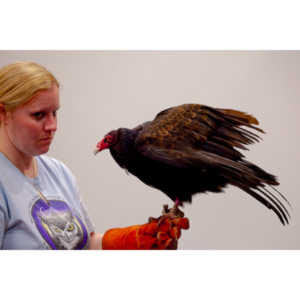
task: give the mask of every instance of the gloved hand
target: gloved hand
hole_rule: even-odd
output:
[[[173,250],[177,249],[177,242],[181,235],[181,229],[189,229],[189,221],[187,218],[179,217],[173,218],[164,216],[157,219],[151,219],[148,223],[141,225],[136,225],[124,228],[116,228],[106,231],[102,239],[102,249],[109,250],[152,250],[156,249],[161,250],[166,249]]]

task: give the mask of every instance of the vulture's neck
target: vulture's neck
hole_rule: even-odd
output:
[[[127,128],[122,128],[118,130],[118,142],[112,147],[110,149],[111,154],[118,164],[123,168],[128,168],[128,163],[129,165],[130,161],[136,157],[135,142],[138,133],[134,130],[126,129]]]

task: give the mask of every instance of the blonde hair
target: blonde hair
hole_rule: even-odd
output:
[[[6,111],[12,111],[19,106],[29,101],[34,95],[36,93],[41,90],[45,90],[51,88],[52,85],[55,84],[59,87],[59,83],[55,77],[44,67],[36,63],[32,62],[18,62],[7,65],[0,69],[0,101],[4,106]]]

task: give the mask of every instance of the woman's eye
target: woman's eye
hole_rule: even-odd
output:
[[[42,119],[44,117],[44,113],[42,112],[37,112],[32,115],[38,120]]]

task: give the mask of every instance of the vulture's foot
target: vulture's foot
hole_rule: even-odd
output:
[[[162,215],[161,216],[157,218],[151,217],[149,217],[148,221],[149,223],[154,222],[158,222],[158,226],[164,219],[168,218],[172,219],[176,218],[180,218],[184,217],[184,213],[177,207],[179,206],[175,203],[173,207],[169,209],[167,204],[163,205]]]
[[[184,212],[180,210],[177,203],[175,203],[173,207],[169,209],[167,204],[163,206],[162,216],[166,216],[170,218],[173,218],[184,217]]]

